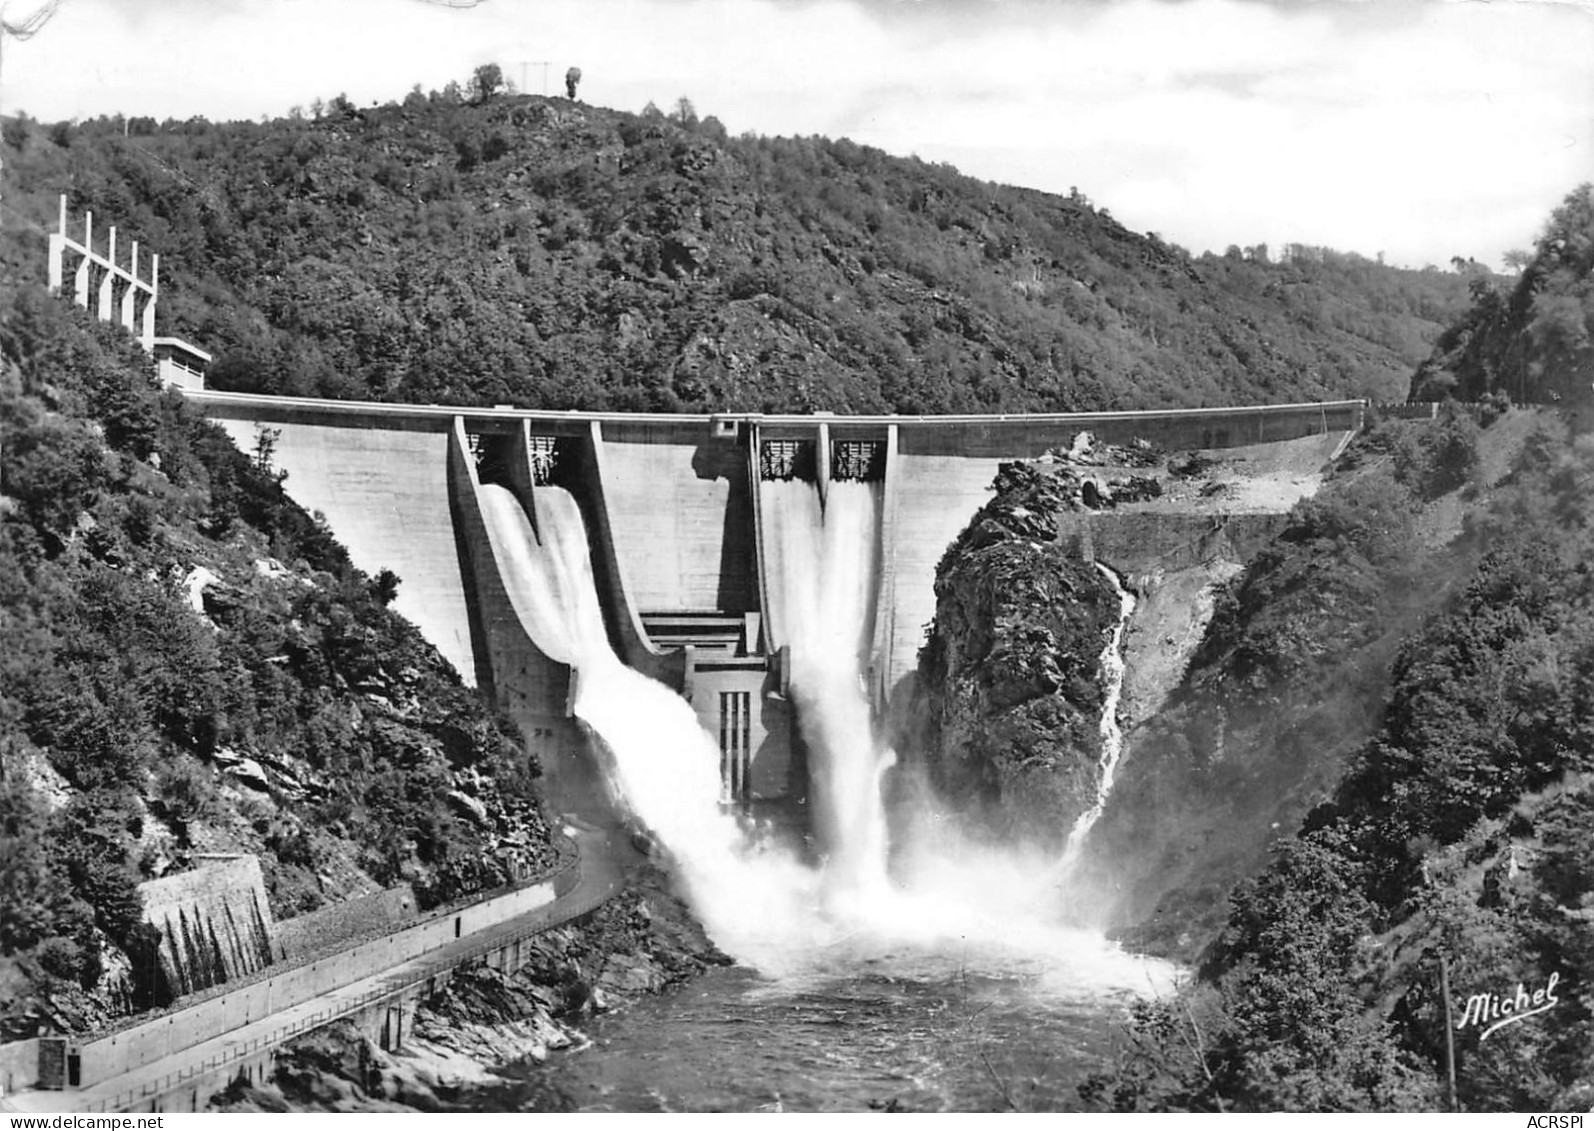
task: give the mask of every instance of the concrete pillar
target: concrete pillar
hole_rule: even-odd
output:
[[[83,246],[84,252],[76,268],[74,279],[75,283],[74,299],[75,303],[86,310],[89,306],[90,272],[90,261],[89,254],[92,250],[92,212],[85,212],[85,224]]]
[[[48,241],[48,288],[52,294],[60,294],[64,284],[64,265],[66,238],[66,194],[61,194],[59,200],[59,221],[58,230],[49,234]]]
[[[154,252],[151,256],[151,275],[149,283],[148,296],[143,306],[140,339],[146,351],[152,351],[155,334],[155,313],[158,294],[159,265],[160,255]]]
[[[600,421],[592,420],[584,437],[570,437],[570,448],[560,459],[567,462],[569,488],[575,493],[586,523],[595,581],[617,651],[628,665],[674,687],[680,679],[679,658],[666,655],[650,641],[615,548],[605,485],[608,481],[604,438]]]
[[[822,510],[827,502],[831,471],[830,433],[828,423],[822,422],[818,424],[818,432],[814,456],[815,464],[815,474]]]
[[[896,530],[898,489],[897,458],[898,428],[894,423],[887,427],[882,470],[881,503],[879,529],[879,558],[874,629],[870,654],[871,662],[868,684],[875,711],[884,715],[895,679],[891,664],[894,632]]]
[[[120,303],[119,318],[122,327],[131,333],[135,330],[134,317],[137,297],[141,289],[138,285],[138,242],[133,240],[131,252],[131,264],[130,271],[133,281],[126,286]]]
[[[61,294],[64,283],[65,237],[58,233],[50,233],[48,237],[48,288],[51,294]]]
[[[116,258],[116,229],[113,225],[110,230],[108,259],[112,268],[105,271],[101,280],[98,293],[98,309],[97,316],[101,322],[110,322],[113,318],[113,301],[116,273],[114,269]]]
[[[767,571],[765,567],[766,556],[762,515],[761,468],[762,434],[761,425],[750,421],[747,425],[748,435],[748,457],[747,466],[751,496],[755,571],[758,588],[758,597],[763,622],[764,650],[768,653],[782,637],[783,626],[772,616]]]

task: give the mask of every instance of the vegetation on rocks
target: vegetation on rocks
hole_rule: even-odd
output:
[[[0,871],[0,956],[4,1033],[19,1037],[44,1026],[74,1030],[161,996],[142,957],[148,942],[136,884],[187,866],[197,852],[251,852],[260,856],[274,915],[288,917],[381,886],[408,881],[424,905],[495,886],[550,865],[554,854],[535,788],[537,769],[435,651],[385,606],[399,578],[359,574],[325,527],[288,500],[265,452],[241,454],[222,431],[155,386],[149,360],[121,330],[104,327],[34,285],[18,289],[0,318],[0,420],[5,432],[0,532]]]
[[[1567,490],[1588,476],[1594,448],[1586,438],[1570,446],[1542,436],[1477,524],[1495,537],[1453,601],[1404,642],[1395,661],[1378,732],[1355,752],[1332,795],[1276,846],[1270,866],[1234,891],[1227,926],[1205,955],[1200,982],[1175,998],[1139,1010],[1119,1069],[1094,1081],[1089,1095],[1116,1108],[1381,1109],[1440,1106],[1446,1045],[1439,965],[1446,962],[1459,1020],[1468,997],[1549,988],[1558,998],[1545,1015],[1503,1028],[1485,1040],[1477,1020],[1456,1030],[1460,1105],[1469,1110],[1582,1110],[1594,1099],[1594,746],[1588,735],[1594,677],[1590,525],[1587,498]]]
[[[1279,546],[1260,555],[1227,594],[1173,709],[1135,740],[1127,790],[1099,824],[1101,858],[1124,850],[1155,821],[1171,830],[1152,851],[1222,857],[1213,843],[1217,823],[1258,829],[1261,807],[1238,799],[1272,798],[1272,860],[1231,892],[1226,921],[1204,932],[1193,899],[1163,911],[1195,929],[1178,941],[1167,924],[1137,935],[1200,954],[1200,979],[1173,998],[1138,1007],[1117,1065],[1084,1088],[1086,1099],[1119,1110],[1381,1110],[1444,1106],[1446,1038],[1440,967],[1448,973],[1458,1023],[1477,995],[1554,997],[1543,1012],[1489,1034],[1477,1018],[1454,1026],[1458,1104],[1465,1110],[1585,1110],[1594,1100],[1594,702],[1594,587],[1588,563],[1594,559],[1594,440],[1564,426],[1584,410],[1565,394],[1560,413],[1498,415],[1498,401],[1483,406],[1484,431],[1457,413],[1431,424],[1379,427],[1366,436],[1341,478],[1299,509]],[[1585,256],[1587,187],[1558,211],[1521,286],[1515,347],[1497,352],[1506,330],[1431,365],[1473,382],[1479,357],[1498,367],[1468,392],[1568,389],[1584,363],[1576,350],[1552,349],[1532,332],[1535,295],[1585,293],[1594,261]],[[1210,905],[1251,867],[1265,832],[1217,863],[1197,897]],[[1487,324],[1497,300],[1482,293],[1450,343]],[[1497,434],[1540,421],[1518,444],[1498,444]],[[1548,257],[1575,271],[1543,271]]]
[[[1086,907],[1098,903],[1136,946],[1174,954],[1197,965],[1201,979],[1173,998],[1136,1006],[1117,1064],[1084,1087],[1088,1103],[1123,1110],[1407,1110],[1442,1106],[1444,1036],[1437,967],[1448,963],[1458,1018],[1471,995],[1559,986],[1553,1013],[1482,1039],[1476,1022],[1458,1032],[1464,1108],[1582,1109],[1594,1098],[1594,741],[1594,641],[1590,483],[1594,440],[1569,440],[1554,414],[1515,412],[1481,430],[1469,413],[1450,410],[1435,422],[1382,422],[1356,441],[1321,491],[1294,508],[1278,537],[1220,592],[1202,644],[1166,706],[1134,732],[1106,812],[1093,831],[1073,889]],[[1101,708],[1096,661],[1114,604],[1057,521],[1080,503],[1067,466],[1006,465],[992,500],[949,551],[938,575],[938,617],[921,665],[932,704],[931,776],[949,796],[997,799],[981,816],[1005,832],[1065,827],[1094,784],[1094,732]]]
[[[1441,335],[1431,357],[1421,366],[1413,382],[1415,399],[1507,397],[1519,402],[1561,402],[1580,412],[1594,411],[1594,184],[1585,183],[1569,194],[1552,215],[1513,285],[1504,289],[1496,279],[1480,277],[1470,282],[1471,308]]]

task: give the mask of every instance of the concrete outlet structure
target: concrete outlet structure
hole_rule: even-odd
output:
[[[192,391],[187,396],[249,452],[266,432],[289,495],[325,519],[364,571],[392,570],[402,578],[395,604],[453,664],[515,718],[564,805],[595,801],[585,737],[571,715],[571,670],[539,649],[515,605],[515,586],[490,535],[480,496],[486,484],[512,490],[536,531],[542,491],[567,490],[579,506],[609,641],[621,660],[679,690],[720,745],[725,800],[748,807],[801,802],[807,776],[784,684],[782,653],[790,638],[777,590],[779,553],[761,511],[761,483],[796,479],[811,483],[823,502],[833,481],[862,480],[881,483],[872,643],[866,661],[867,690],[882,715],[912,691],[925,630],[934,613],[934,569],[945,549],[988,497],[999,463],[1067,449],[1081,430],[1111,444],[1145,440],[1167,449],[1217,449],[1318,439],[1325,452],[1362,425],[1360,401],[1203,410],[995,417],[879,417],[585,414],[359,403]]]

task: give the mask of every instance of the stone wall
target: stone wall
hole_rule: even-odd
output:
[[[362,935],[399,927],[415,915],[417,905],[410,885],[399,886],[342,902],[276,924],[277,955],[291,964],[311,954],[333,947]]]
[[[1090,549],[1086,556],[1101,561],[1132,580],[1132,575],[1191,569],[1218,558],[1239,563],[1247,561],[1288,523],[1288,514],[1191,514],[1126,512],[1122,513],[1079,513],[1059,517],[1059,531],[1067,531]]]
[[[258,859],[251,855],[209,860],[197,869],[138,885],[145,919],[162,933],[156,954],[162,975],[172,996],[179,997],[250,975],[276,960],[273,925]]]

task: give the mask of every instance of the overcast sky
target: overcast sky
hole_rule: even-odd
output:
[[[900,154],[948,162],[975,176],[1065,193],[1074,185],[1125,223],[1199,251],[1260,242],[1323,244],[1417,266],[1470,255],[1497,267],[1505,249],[1529,246],[1553,205],[1594,172],[1594,2],[1334,0],[486,0],[466,9],[418,0],[63,0],[56,17],[30,41],[5,43],[0,106],[48,120],[109,113],[253,119],[344,92],[359,105],[401,97],[416,83],[435,89],[489,61],[536,94],[560,92],[566,66],[582,67],[581,99],[634,112],[651,100],[668,109],[682,95],[736,133],[843,135]],[[43,0],[3,0],[4,17],[14,24]]]

